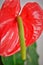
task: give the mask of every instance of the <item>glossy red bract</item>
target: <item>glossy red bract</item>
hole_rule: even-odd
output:
[[[0,46],[0,55],[3,56],[9,56],[14,54],[20,50],[20,45],[18,31],[18,26],[16,18],[19,14],[20,8],[20,1],[19,0],[15,0],[9,1],[11,0],[6,0],[2,6],[1,10],[0,11],[0,31],[1,29],[0,36],[1,41]],[[35,3],[30,2],[32,3],[27,3],[24,7],[20,15],[23,21],[24,29],[25,38],[26,46],[30,46],[32,44],[38,39],[41,34],[43,26],[43,15],[41,7],[36,3],[34,2]]]
[[[43,14],[42,9],[39,5],[39,4],[35,2],[31,3],[32,2],[28,3],[24,6],[24,7],[22,11],[21,16],[23,20],[24,24],[28,31],[26,36],[28,40],[25,42],[27,42],[27,46],[28,46],[33,43],[38,39],[42,32],[43,24]],[[28,45],[28,43],[29,43],[29,44]]]

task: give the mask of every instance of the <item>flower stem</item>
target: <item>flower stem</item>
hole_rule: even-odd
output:
[[[21,49],[21,54],[22,60],[26,60],[26,47],[25,42],[24,31],[23,23],[21,22],[23,22],[21,17],[19,15],[17,18],[18,24],[19,36]]]

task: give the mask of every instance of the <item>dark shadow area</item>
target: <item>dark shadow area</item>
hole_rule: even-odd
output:
[[[0,65],[3,65],[1,59],[1,55],[0,58]]]

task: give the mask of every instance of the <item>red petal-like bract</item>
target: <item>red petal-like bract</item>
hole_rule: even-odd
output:
[[[11,2],[7,0],[6,0],[2,7],[0,14],[0,25],[1,31],[0,36],[1,40],[0,47],[0,55],[3,56],[9,56],[14,54],[20,50],[20,45],[18,31],[18,26],[16,18],[17,15],[19,15],[20,7],[20,5],[19,0],[12,0]],[[36,3],[27,3],[24,7],[22,11],[21,15],[20,15],[23,21],[24,29],[25,38],[26,46],[29,46],[35,42],[41,34],[43,25],[43,15],[41,7]]]
[[[28,3],[24,7],[22,11],[21,16],[23,20],[23,22],[27,33],[25,34],[26,35],[26,38],[27,39],[26,42],[27,44],[26,44],[28,46],[34,43],[39,37],[41,35],[42,32],[42,29],[43,29],[43,12],[42,12],[42,8],[39,5],[38,3],[35,2],[32,3],[32,2]],[[27,28],[27,29],[26,28]],[[27,34],[27,35],[26,34]]]
[[[5,0],[4,4],[3,4],[1,9],[0,12],[0,40],[1,38],[0,47],[0,55],[4,56],[8,56],[14,54],[16,52],[16,48],[15,47],[18,41],[18,37],[19,39],[18,34],[18,30],[17,21],[16,23],[15,18],[19,15],[20,7],[20,0]],[[13,52],[13,50],[14,50],[14,51]],[[12,53],[9,53],[10,52]]]

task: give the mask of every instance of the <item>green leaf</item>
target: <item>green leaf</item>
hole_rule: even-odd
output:
[[[22,60],[21,55],[22,54],[18,53],[16,55],[16,65],[24,65],[24,61]]]
[[[16,59],[14,54],[13,56],[5,57],[1,57],[2,59],[3,64],[6,65],[16,65]]]
[[[21,55],[19,51],[18,53],[8,57],[1,57],[3,64],[4,65],[24,65],[24,61],[21,59]]]
[[[38,59],[39,57],[36,50],[37,46],[36,43],[32,45],[28,48],[27,49],[27,65],[40,65],[38,63]]]

